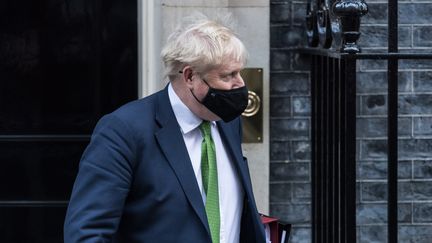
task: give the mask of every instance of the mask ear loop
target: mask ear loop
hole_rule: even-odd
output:
[[[191,89],[190,91],[191,93],[196,100],[201,104],[203,103],[199,100],[198,99],[195,95]]]
[[[201,78],[203,80],[201,81],[205,81],[204,82],[209,88],[213,89],[207,82],[205,79]]]

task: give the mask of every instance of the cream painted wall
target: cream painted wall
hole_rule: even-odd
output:
[[[234,28],[245,44],[249,52],[249,59],[246,67],[253,67],[264,68],[264,87],[263,108],[264,119],[263,124],[264,130],[263,143],[249,144],[243,144],[244,152],[248,158],[254,191],[259,211],[267,214],[269,210],[269,22],[269,0],[221,0],[217,1],[211,0],[139,0],[140,32],[140,38],[139,43],[141,56],[140,61],[140,97],[145,96],[165,87],[166,81],[162,81],[161,73],[162,67],[159,56],[160,49],[168,35],[182,18],[196,11],[202,12],[211,18],[226,13],[231,13],[233,18],[237,23]]]

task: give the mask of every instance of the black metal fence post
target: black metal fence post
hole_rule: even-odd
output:
[[[397,199],[398,201],[397,191],[398,185],[397,181],[398,175],[398,153],[397,155],[398,147],[398,67],[398,58],[388,58],[388,65],[388,120],[387,118],[388,126],[388,176],[387,180],[388,192],[388,206],[387,210],[388,218],[388,243],[398,243],[398,206]],[[397,0],[388,0],[388,7],[389,11],[388,18],[388,53],[398,53],[398,4]]]
[[[346,145],[343,158],[344,156],[345,169],[343,177],[345,186],[345,195],[346,199],[345,204],[345,220],[344,230],[346,233],[344,242],[349,243],[356,242],[356,63],[356,59],[349,56],[345,60],[345,73],[344,77],[345,87],[345,100],[346,110],[345,127],[346,129],[344,134]]]

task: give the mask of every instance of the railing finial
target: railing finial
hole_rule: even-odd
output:
[[[360,17],[366,14],[368,10],[368,6],[364,1],[360,0],[341,0],[334,3],[332,7],[333,13],[340,18],[342,37],[342,43],[341,52],[350,53],[359,53],[361,48],[357,45],[357,41],[360,35],[360,30],[359,32],[360,24]]]

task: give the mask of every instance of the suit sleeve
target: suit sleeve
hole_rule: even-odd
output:
[[[128,194],[132,178],[132,172],[135,150],[135,146],[133,134],[123,122],[118,118],[112,115],[107,115],[99,121],[92,136],[91,142],[86,149],[80,161],[79,170],[73,189],[66,216],[64,227],[64,242],[110,242],[118,227],[122,213],[125,200]]]

